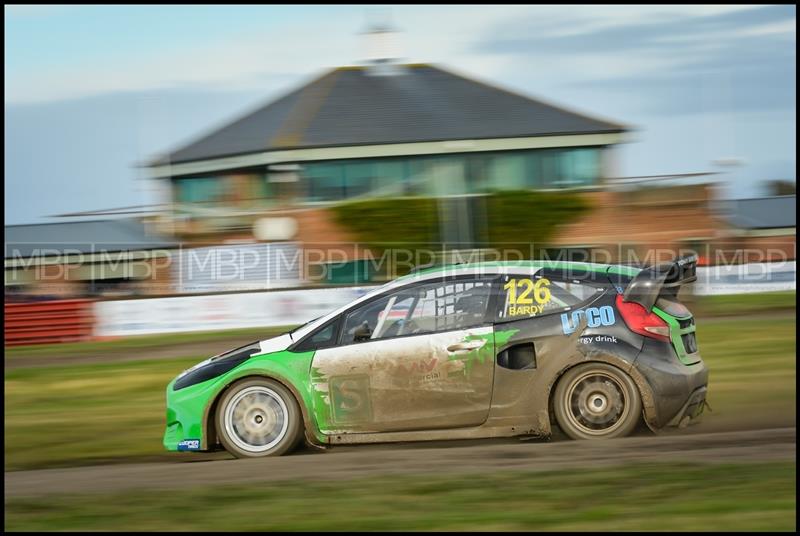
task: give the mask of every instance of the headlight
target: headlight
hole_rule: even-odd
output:
[[[218,355],[203,361],[181,373],[176,379],[172,389],[176,391],[186,387],[200,383],[219,376],[231,370],[246,360],[252,355],[260,351],[260,343],[252,343]]]
[[[214,358],[212,357],[200,362],[185,370],[176,377],[176,381],[188,374],[195,370],[204,366],[211,362]]]

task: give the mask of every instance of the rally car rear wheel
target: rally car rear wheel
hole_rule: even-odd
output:
[[[290,392],[280,383],[264,378],[254,378],[237,383],[224,394],[218,405],[216,417],[216,425],[220,440],[227,451],[238,457],[252,457],[275,456],[287,453],[297,445],[302,433],[302,416],[296,401]]]
[[[620,437],[630,434],[638,424],[642,410],[642,404],[638,389],[632,379],[625,373],[613,366],[602,363],[589,363],[573,368],[566,372],[557,385],[553,400],[555,416],[559,426],[565,434],[574,439],[594,439]]]

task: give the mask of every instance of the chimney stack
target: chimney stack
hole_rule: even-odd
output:
[[[402,74],[402,67],[400,63],[398,32],[388,23],[371,24],[369,29],[362,34],[364,39],[366,56],[365,60],[368,74],[375,76],[389,76]]]

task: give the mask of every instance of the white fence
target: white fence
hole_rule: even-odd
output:
[[[784,261],[771,263],[754,263],[734,265],[722,265],[710,267],[698,267],[697,272],[698,279],[694,285],[694,293],[698,295],[713,295],[796,290],[796,261]]]
[[[177,252],[172,268],[172,279],[175,283],[175,291],[180,293],[220,292],[295,287],[301,284],[302,251],[295,242],[277,243],[239,244],[182,249]]]
[[[101,301],[95,303],[95,334],[102,337],[216,330],[255,327],[296,325],[325,314],[351,301],[368,291],[373,287],[346,287],[321,289],[297,289],[293,290],[127,300]],[[796,264],[792,262],[764,263],[697,268],[698,279],[694,286],[694,293],[700,295],[796,290]]]
[[[191,296],[128,300],[100,301],[95,303],[95,335],[101,337],[139,335],[161,333],[204,331],[257,327],[297,325],[322,315],[357,298],[368,291],[370,287],[348,287],[342,288],[312,289]]]

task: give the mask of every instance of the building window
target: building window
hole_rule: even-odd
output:
[[[596,183],[600,178],[600,163],[599,158],[600,148],[571,148],[569,149],[542,149],[528,152],[527,159],[528,168],[527,187],[533,189],[569,188],[590,185]]]
[[[572,187],[589,185],[594,183],[600,178],[599,151],[593,148],[581,148],[564,151],[562,164],[563,168],[562,176],[562,180],[567,187]]]
[[[557,188],[564,187],[563,178],[563,172],[561,151],[557,150],[548,149],[541,151],[539,156],[541,165],[541,171],[539,187],[544,188]]]
[[[357,197],[400,195],[447,196],[503,190],[571,188],[595,184],[600,178],[600,147],[576,147],[483,153],[348,160],[304,163],[302,174],[307,185],[308,201],[335,201]]]
[[[197,177],[195,178],[179,178],[174,180],[175,194],[175,198],[178,203],[215,203],[223,200],[224,190],[221,177]]]
[[[271,190],[264,173],[247,172],[227,174],[223,176],[179,178],[174,180],[176,202],[183,204],[203,203],[214,204],[225,204],[231,206],[260,206],[268,203],[271,198]]]
[[[519,190],[534,187],[533,181],[529,180],[526,165],[526,155],[509,153],[492,156],[488,162],[486,178],[486,190]]]
[[[390,159],[392,160],[377,160],[374,164],[374,182],[373,187],[378,195],[402,195],[407,193],[410,176],[408,161]]]
[[[226,189],[225,198],[226,202],[232,206],[243,207],[253,207],[265,205],[271,197],[270,184],[267,182],[265,173],[239,173],[225,176],[225,183]]]
[[[344,179],[345,197],[350,198],[366,195],[370,193],[373,189],[373,183],[375,178],[374,169],[375,165],[371,160],[351,162],[344,165]]]
[[[465,169],[467,165],[467,159],[460,155],[448,157],[440,157],[431,159],[427,159],[424,178],[427,184],[429,194],[436,196],[457,195],[468,193],[465,177]]]
[[[263,173],[253,175],[251,181],[251,205],[266,205],[272,202],[275,195],[273,191],[273,185],[269,182],[267,173]]]
[[[335,162],[317,163],[305,164],[303,173],[308,183],[308,199],[311,201],[324,201],[339,200],[345,198],[344,167],[341,163]]]
[[[410,158],[406,160],[406,184],[407,192],[411,195],[430,195],[429,186],[429,176],[428,167],[424,158]]]

